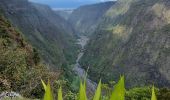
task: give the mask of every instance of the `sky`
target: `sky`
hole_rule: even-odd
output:
[[[116,1],[114,0],[29,0],[29,1],[38,3],[50,5],[49,6],[56,9],[57,8],[76,8],[82,5],[91,4],[100,2],[109,1]]]

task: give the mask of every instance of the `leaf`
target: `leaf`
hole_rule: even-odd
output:
[[[63,100],[62,95],[62,88],[60,87],[58,91],[58,100]]]
[[[88,67],[85,73],[84,80],[85,83],[88,75],[89,67]]]
[[[100,100],[101,94],[101,80],[100,80],[96,91],[94,96],[93,100]]]
[[[84,85],[81,81],[80,83],[80,87],[79,94],[79,100],[87,100],[86,93],[86,86],[84,81]]]
[[[45,91],[46,91],[46,87],[47,87],[43,80],[41,78],[41,81]]]
[[[153,85],[152,90],[152,95],[151,100],[157,100],[155,92],[155,89]]]
[[[122,76],[119,81],[115,86],[111,96],[110,100],[125,100],[125,91],[124,80],[124,76]]]
[[[44,98],[44,100],[53,100],[53,97],[51,89],[50,82],[48,80],[48,83],[46,87]]]

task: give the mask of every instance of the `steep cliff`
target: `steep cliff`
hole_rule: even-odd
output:
[[[78,47],[74,44],[75,42],[74,35],[73,37],[74,32],[70,26],[64,19],[57,15],[48,7],[43,5],[33,4],[29,2],[26,0],[4,0],[0,2],[0,7],[4,13],[5,16],[11,21],[14,26],[19,28],[24,34],[27,40],[40,51],[40,53],[46,63],[50,64],[55,66],[55,68],[59,68],[63,65],[74,62],[76,58],[76,50],[74,50]]]
[[[105,2],[103,3],[94,4],[90,5],[82,6],[74,10],[70,16],[68,20],[75,28],[76,33],[78,34],[91,35],[96,28],[102,17],[106,12],[115,2]]]
[[[85,67],[90,66],[89,73],[93,80],[98,80],[100,76],[105,81],[107,82],[112,79],[115,80],[119,79],[120,74],[124,74],[126,77],[127,86],[130,87],[137,86],[141,86],[149,84],[154,84],[161,87],[166,86],[170,86],[170,51],[170,20],[169,22],[170,16],[170,0],[118,0],[117,3],[110,8],[105,15],[105,16],[95,32],[86,48],[85,53],[80,63]]]

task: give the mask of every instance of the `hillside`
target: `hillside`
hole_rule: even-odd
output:
[[[105,82],[109,82],[111,80],[116,80],[119,78],[120,74],[124,74],[126,77],[126,83],[128,87],[141,86],[155,83],[154,84],[159,87],[170,87],[170,62],[169,64],[170,58],[170,25],[169,21],[170,17],[169,15],[170,11],[170,0],[118,0],[116,4],[111,7],[106,13],[103,19],[94,33],[91,38],[88,45],[87,45],[85,53],[81,60],[81,64],[87,69],[87,66],[89,66],[89,73],[92,80],[98,81],[100,76]]]
[[[43,64],[36,49],[34,48],[29,44],[25,41],[21,33],[11,25],[9,21],[7,21],[0,13],[0,68],[0,91],[15,91],[26,97],[34,98],[38,98],[42,97],[43,90],[41,85],[40,82],[41,79],[47,79],[48,76],[50,78],[51,76],[56,77],[52,79],[58,78],[57,77],[57,74],[59,74],[59,73],[53,74],[53,75],[49,73],[46,66]]]
[[[72,38],[75,38],[73,36],[75,35],[73,27],[64,19],[65,18],[61,16],[60,13],[56,13],[56,11],[52,10],[49,6],[41,4],[33,3],[32,4],[38,11],[38,12],[42,13],[40,14],[42,15],[50,21],[50,23],[54,24],[56,26],[65,34],[70,34],[68,35]]]
[[[0,7],[4,13],[4,14],[10,21],[13,25],[21,30],[26,38],[32,45],[38,49],[45,62],[49,64],[55,68],[60,68],[64,65],[65,67],[68,63],[72,63],[75,61],[77,52],[75,42],[74,31],[66,21],[54,12],[47,6],[37,4],[33,4],[29,2],[26,0],[4,0],[0,2]]]
[[[68,20],[72,25],[74,27],[77,34],[91,35],[96,28],[102,17],[105,13],[115,2],[106,2],[102,3],[94,4],[82,6],[74,10],[70,16]]]

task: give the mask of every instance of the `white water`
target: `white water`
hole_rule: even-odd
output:
[[[81,51],[78,56],[76,61],[76,65],[75,63],[73,70],[81,79],[85,77],[86,72],[81,66],[79,63],[79,61],[83,55],[84,53],[84,48],[87,43],[89,39],[85,36],[80,36],[80,40],[79,38],[77,44],[81,45]],[[87,86],[87,91],[93,93],[95,91],[97,84],[91,80],[87,78],[86,82]]]

